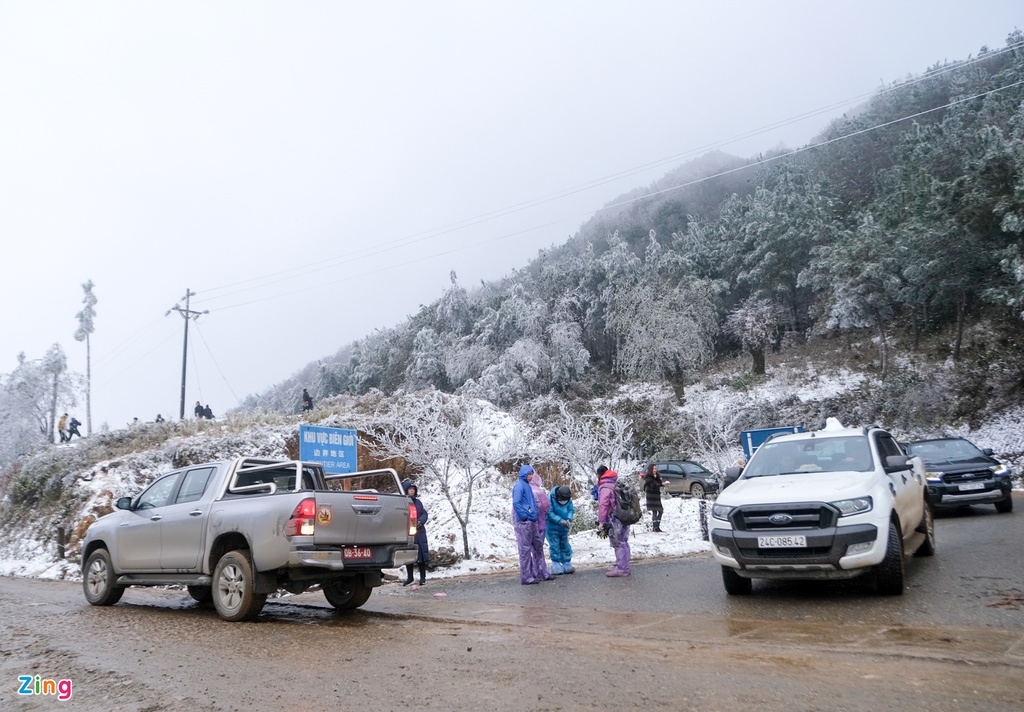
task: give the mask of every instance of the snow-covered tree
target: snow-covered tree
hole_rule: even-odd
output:
[[[765,375],[765,350],[775,340],[778,330],[779,306],[769,300],[750,297],[728,315],[725,326],[726,331],[740,340],[743,346],[751,355],[753,360],[752,373],[758,375]]]
[[[545,433],[548,438],[552,457],[565,461],[569,465],[574,481],[587,482],[594,478],[595,467],[602,464],[616,471],[629,462],[632,436],[631,423],[626,419],[604,412],[576,413],[569,409],[564,402],[559,402],[557,415],[546,424]]]
[[[87,434],[92,435],[91,414],[91,356],[90,335],[94,332],[95,306],[98,300],[93,292],[94,283],[90,280],[82,284],[84,293],[83,302],[84,306],[82,310],[75,315],[79,325],[74,334],[75,341],[85,341],[86,349],[86,400],[86,422]]]
[[[385,404],[386,409],[377,411],[367,429],[375,435],[371,447],[379,455],[386,457],[403,457],[409,464],[422,471],[426,482],[436,484],[446,499],[462,531],[464,556],[469,557],[471,551],[468,528],[472,513],[475,488],[479,480],[501,462],[523,455],[525,451],[526,433],[514,424],[506,423],[496,429],[496,412],[478,400],[445,394],[435,389],[417,393],[400,395]]]

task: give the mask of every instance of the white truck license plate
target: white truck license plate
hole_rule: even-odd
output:
[[[801,535],[791,535],[787,536],[758,536],[758,548],[806,548],[806,537]]]
[[[963,483],[959,485],[959,490],[962,491],[979,490],[984,489],[985,485],[983,482],[973,482],[971,483]]]

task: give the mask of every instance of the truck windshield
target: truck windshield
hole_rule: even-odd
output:
[[[744,478],[791,474],[854,471],[870,471],[874,465],[867,436],[848,436],[844,437],[806,439],[784,442],[770,441],[760,446],[743,472]]]

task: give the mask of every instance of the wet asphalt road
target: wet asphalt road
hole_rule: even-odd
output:
[[[937,556],[910,560],[903,597],[878,597],[866,583],[821,584],[756,582],[752,597],[727,597],[711,554],[637,563],[629,579],[607,579],[602,568],[585,569],[538,586],[520,586],[516,572],[449,579],[434,578],[417,590],[390,583],[375,591],[363,610],[337,615],[318,591],[270,600],[257,622],[228,624],[177,589],[129,589],[119,604],[103,608],[86,605],[78,582],[0,579],[0,683],[0,710],[122,710],[126,712],[253,711],[292,708],[327,710],[697,710],[701,712],[925,709],[934,712],[1024,710],[1024,498],[1017,497],[1017,513],[999,516],[990,507],[937,518]],[[74,680],[72,700],[15,694],[17,679],[25,674]]]
[[[630,579],[607,580],[602,569],[583,570],[539,586],[517,586],[516,576],[492,575],[436,583],[451,597],[482,603],[534,605],[629,610],[655,614],[679,614],[779,621],[840,622],[863,621],[875,624],[931,625],[1024,631],[1024,497],[1016,496],[1016,512],[1000,516],[992,506],[976,506],[964,511],[936,514],[937,554],[932,557],[912,558],[907,562],[905,594],[894,598],[874,595],[869,580],[840,582],[779,582],[755,580],[752,596],[728,596],[722,587],[720,569],[709,553],[680,558],[635,563]],[[638,536],[665,536],[646,531]]]

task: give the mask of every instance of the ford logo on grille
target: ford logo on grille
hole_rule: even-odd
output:
[[[771,515],[768,519],[769,522],[774,525],[786,525],[793,522],[793,518],[791,515],[784,513],[776,513]]]

